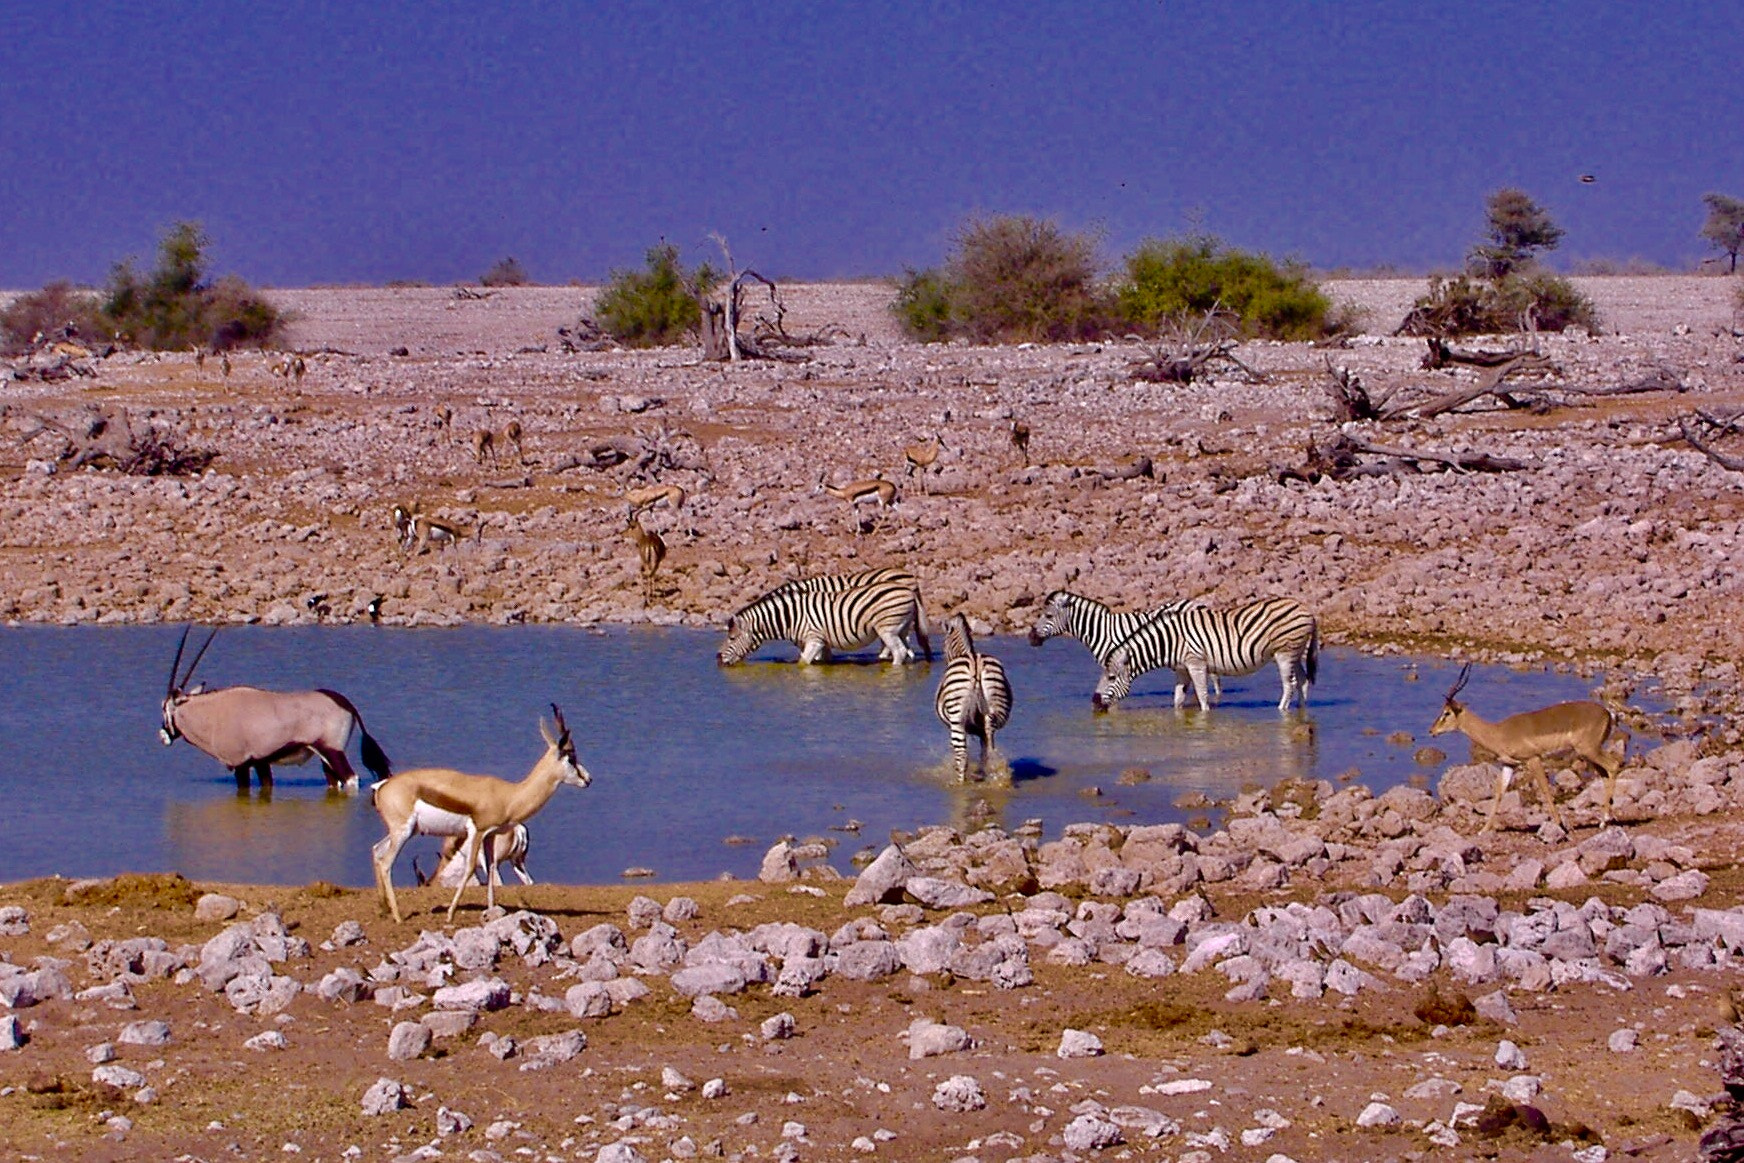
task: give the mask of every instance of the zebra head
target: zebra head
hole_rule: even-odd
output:
[[[717,652],[717,664],[723,666],[733,665],[740,662],[760,645],[761,639],[743,618],[736,615],[729,619],[726,627],[727,637]]]
[[[1126,648],[1122,646],[1116,649],[1109,657],[1104,667],[1104,672],[1092,696],[1093,707],[1099,711],[1105,711],[1129,694],[1134,679],[1134,675]]]
[[[1032,646],[1041,646],[1049,637],[1071,633],[1071,615],[1068,603],[1071,596],[1067,591],[1057,590],[1049,595],[1035,624],[1029,632],[1029,641]]]

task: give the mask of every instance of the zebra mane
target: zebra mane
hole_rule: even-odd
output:
[[[960,657],[971,657],[974,653],[974,644],[972,634],[965,617],[960,613],[952,616],[947,624],[946,633],[946,660],[953,660]]]

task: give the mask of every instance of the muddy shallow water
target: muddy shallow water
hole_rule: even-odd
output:
[[[1035,650],[1018,638],[989,638],[982,645],[1007,661],[1018,700],[1011,726],[998,739],[1011,782],[954,786],[944,732],[931,710],[940,664],[896,668],[870,659],[801,669],[788,646],[766,646],[747,665],[722,670],[712,662],[719,635],[705,631],[542,627],[434,629],[342,628],[224,629],[199,669],[210,686],[245,682],[274,688],[333,687],[350,697],[399,770],[437,764],[518,779],[541,751],[536,717],[560,702],[594,782],[587,790],[562,789],[533,823],[532,875],[557,883],[606,883],[637,867],[664,881],[755,875],[763,851],[782,835],[831,837],[837,869],[896,829],[986,817],[1010,827],[1040,817],[1051,837],[1067,822],[1149,823],[1190,819],[1202,809],[1176,803],[1192,791],[1213,799],[1289,776],[1334,779],[1354,768],[1375,791],[1444,767],[1414,762],[1453,670],[1439,659],[1377,658],[1342,649],[1325,652],[1308,713],[1280,715],[1275,670],[1226,682],[1224,702],[1210,714],[1172,709],[1169,674],[1151,674],[1113,714],[1094,715],[1088,701],[1098,671],[1086,651],[1065,639]],[[238,795],[229,772],[182,741],[166,749],[155,738],[163,686],[178,631],[172,627],[0,630],[0,788],[8,805],[0,880],[171,868],[196,878],[257,883],[370,883],[367,849],[381,833],[367,796],[330,795],[317,766],[279,768],[272,795]],[[1567,674],[1482,668],[1465,697],[1491,716],[1589,692],[1589,683]],[[1434,742],[1462,762],[1467,748],[1458,736]]]

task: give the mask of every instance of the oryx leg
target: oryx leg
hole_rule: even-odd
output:
[[[344,787],[354,791],[358,783],[358,775],[351,766],[343,749],[335,749],[323,743],[317,743],[310,746],[321,762],[330,787]]]
[[[250,786],[250,774],[254,766],[253,761],[246,761],[233,769],[233,775],[238,793],[246,793]]]
[[[1515,767],[1505,764],[1497,778],[1491,807],[1485,824],[1482,831],[1489,832],[1494,830],[1501,798],[1511,783],[1515,772]]]

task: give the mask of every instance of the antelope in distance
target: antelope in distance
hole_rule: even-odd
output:
[[[493,468],[497,463],[497,456],[495,434],[490,428],[476,430],[471,439],[472,453],[475,463],[482,465],[488,455]]]
[[[981,740],[980,775],[985,779],[996,732],[1008,723],[1013,701],[1010,683],[998,658],[977,652],[966,618],[960,613],[952,616],[946,627],[946,650],[947,664],[935,697],[935,713],[948,730],[958,783],[967,782],[967,736],[974,735]]]
[[[827,473],[820,473],[816,491],[826,493],[848,503],[856,534],[864,532],[865,528],[858,514],[860,505],[866,502],[875,505],[877,511],[886,510],[897,503],[897,492],[895,484],[876,473],[872,477],[852,481],[839,486],[827,483]]]
[[[503,884],[501,869],[506,864],[522,883],[529,886],[535,883],[525,867],[525,860],[530,848],[530,837],[526,824],[516,824],[512,829],[494,834],[483,846],[484,858],[482,865],[473,869],[474,877],[488,876],[491,883],[499,887]],[[460,849],[463,836],[445,836],[434,872],[428,878],[422,873],[415,855],[412,862],[413,871],[419,887],[435,884],[439,887],[454,887],[466,880],[467,874],[460,860]]]
[[[396,924],[403,921],[392,882],[392,864],[405,844],[415,834],[463,838],[464,870],[477,869],[483,847],[499,834],[507,834],[539,812],[562,784],[585,788],[591,783],[591,774],[577,761],[571,736],[559,707],[552,703],[556,734],[539,722],[546,749],[520,783],[442,768],[422,768],[402,772],[372,787],[373,802],[388,832],[371,848],[377,891],[386,901]],[[446,912],[450,924],[471,875],[463,875]],[[487,877],[487,910],[494,907],[494,882]]]
[[[658,484],[640,488],[626,490],[624,497],[630,508],[631,517],[654,508],[663,503],[675,512],[683,506],[687,499],[686,490],[681,486],[674,484]]]
[[[1542,761],[1547,757],[1571,753],[1606,776],[1601,826],[1609,824],[1615,783],[1624,759],[1613,757],[1603,749],[1616,724],[1612,711],[1593,701],[1574,701],[1516,714],[1492,723],[1481,718],[1455,699],[1469,681],[1471,663],[1466,664],[1444,698],[1445,707],[1429,730],[1432,736],[1458,731],[1466,735],[1472,743],[1493,753],[1502,767],[1483,832],[1493,831],[1502,795],[1511,784],[1517,768],[1524,765],[1530,768],[1546,806],[1560,827],[1565,825]]]
[[[273,764],[300,764],[318,756],[331,788],[355,789],[358,779],[345,754],[353,729],[361,735],[362,763],[378,781],[391,775],[389,759],[368,732],[356,707],[340,693],[324,689],[294,692],[275,692],[242,685],[211,690],[187,685],[217,632],[215,627],[178,679],[178,672],[190,629],[185,628],[179,640],[162,709],[161,739],[167,747],[180,737],[232,770],[239,791],[246,791],[252,770],[263,790],[271,787]]]
[[[921,474],[921,484],[924,492],[930,492],[926,479],[927,474],[937,463],[941,453],[946,448],[942,438],[936,433],[930,440],[907,445],[903,451],[906,463],[905,476],[911,478],[918,469]]]
[[[454,525],[432,519],[419,512],[417,504],[408,506],[396,505],[393,512],[393,525],[401,552],[421,554],[433,547],[438,550],[446,549],[459,543],[463,538],[462,532]],[[482,540],[483,521],[474,531],[477,539]]]
[[[1023,467],[1027,467],[1030,463],[1028,450],[1031,434],[1030,426],[1021,419],[1013,418],[1009,430],[1009,437],[1012,447],[1020,453]]]
[[[636,546],[639,555],[644,594],[644,607],[650,605],[653,599],[655,577],[666,555],[667,547],[658,533],[648,530],[642,525],[633,511],[628,519],[627,533]]]

